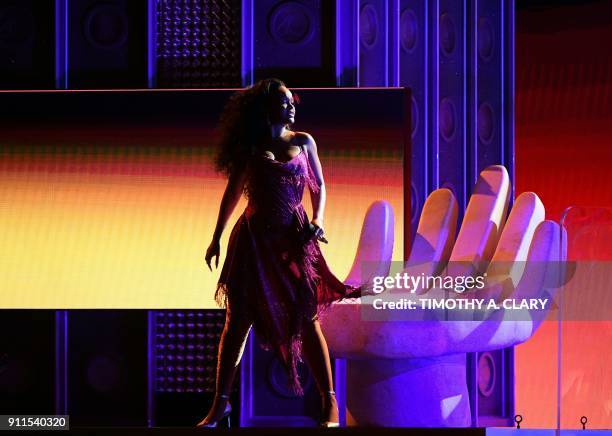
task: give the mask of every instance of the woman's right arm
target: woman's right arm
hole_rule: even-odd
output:
[[[230,174],[221,202],[218,215],[216,226],[213,234],[212,241],[206,253],[205,259],[208,266],[211,271],[211,258],[216,257],[215,267],[218,267],[219,256],[220,252],[220,239],[228,221],[236,206],[241,197],[246,179],[246,171],[235,171]]]
[[[246,179],[246,171],[235,171],[229,175],[228,181],[220,206],[217,222],[213,236],[213,240],[219,241],[224,229],[240,198],[243,190]]]

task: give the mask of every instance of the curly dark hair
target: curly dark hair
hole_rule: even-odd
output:
[[[221,136],[215,161],[216,170],[229,175],[235,171],[244,171],[249,160],[260,148],[269,133],[268,126],[268,117],[274,93],[282,86],[286,86],[284,82],[275,78],[262,79],[251,86],[233,93],[225,106],[220,118],[219,125]]]

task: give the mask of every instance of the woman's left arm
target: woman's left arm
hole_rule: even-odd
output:
[[[313,216],[311,223],[318,226],[322,229],[323,227],[325,203],[326,201],[326,192],[321,163],[318,156],[316,143],[313,137],[309,134],[305,132],[305,145],[307,149],[307,157],[314,176],[315,182],[319,188],[317,193],[314,189],[310,189],[310,193],[313,210]]]

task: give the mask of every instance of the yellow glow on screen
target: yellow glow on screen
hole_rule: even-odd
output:
[[[180,168],[184,157],[167,153],[162,157],[140,156],[138,166],[150,170],[131,175],[117,170],[121,162],[110,162],[97,155],[75,159],[69,155],[35,158],[24,153],[17,164],[2,156],[0,172],[0,225],[2,229],[0,265],[1,308],[216,308],[213,297],[232,226],[247,203],[243,197],[224,231],[219,269],[210,272],[203,261],[215,224],[226,180],[213,171],[210,154],[200,154],[190,164],[201,168],[198,173],[164,175],[158,169],[170,164]],[[342,280],[347,274],[353,261],[365,212],[373,201],[384,199],[392,204],[396,216],[394,259],[400,260],[402,251],[402,161],[399,153],[386,156],[344,156],[340,154],[321,156],[328,193],[324,227],[330,245],[321,244],[324,255],[333,272]],[[304,196],[307,213],[312,214],[307,191]],[[103,171],[89,171],[97,164],[99,169],[103,159]],[[59,158],[63,170],[56,170]]]

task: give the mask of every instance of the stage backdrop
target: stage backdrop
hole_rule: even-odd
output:
[[[226,180],[213,167],[214,146],[218,136],[216,124],[223,105],[233,90],[85,91],[3,92],[0,110],[0,221],[2,250],[0,256],[0,308],[214,308],[213,292],[225,256],[229,233],[247,203],[243,197],[223,234],[219,269],[209,272],[203,257],[210,242]],[[404,89],[311,89],[297,90],[303,102],[297,108],[295,129],[310,132],[317,141],[328,192],[325,227],[329,245],[321,244],[325,256],[335,274],[342,279],[348,273],[354,257],[365,212],[372,201],[387,200],[392,204],[396,218],[394,260],[403,258],[403,221]],[[303,199],[309,215],[313,216],[307,191]]]

